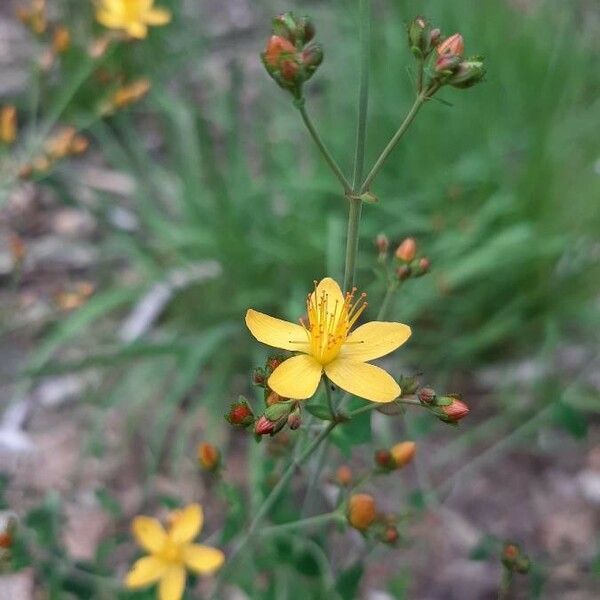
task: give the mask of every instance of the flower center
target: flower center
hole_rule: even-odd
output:
[[[179,563],[182,561],[181,554],[181,549],[180,545],[175,543],[171,540],[167,539],[159,553],[160,558],[169,563]]]
[[[355,300],[356,287],[346,294],[342,303],[337,299],[333,301],[324,290],[319,296],[316,291],[308,296],[307,303],[308,326],[304,321],[300,322],[307,332],[310,348],[310,353],[321,365],[325,366],[336,358],[346,340],[350,330],[367,306],[365,293],[363,293]]]

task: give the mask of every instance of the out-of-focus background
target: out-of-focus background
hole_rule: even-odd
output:
[[[0,105],[17,105],[19,138],[0,158],[0,504],[17,512],[31,536],[12,573],[0,576],[0,597],[33,598],[34,587],[52,598],[110,598],[107,577],[121,577],[134,553],[127,526],[133,515],[198,499],[206,506],[208,534],[248,508],[243,497],[217,498],[198,473],[194,446],[202,439],[218,444],[226,452],[229,477],[242,486],[261,469],[265,450],[227,427],[222,414],[239,393],[252,395],[248,374],[265,356],[243,326],[247,306],[296,319],[312,280],[342,271],[346,210],[336,183],[315,151],[291,101],[267,76],[259,60],[274,15],[287,9],[313,16],[326,59],[308,87],[308,107],[341,167],[350,172],[357,100],[357,1],[160,0],[174,20],[137,44],[121,44],[97,64],[80,51],[102,32],[93,19],[92,4],[78,0],[47,0],[50,21],[70,28],[74,46],[53,65],[43,65],[45,47],[14,15],[26,1],[4,0],[0,7]],[[384,291],[374,274],[376,233],[385,232],[394,243],[411,234],[433,263],[432,274],[403,286],[392,316],[413,326],[413,338],[391,362],[396,372],[421,372],[424,383],[464,394],[473,412],[457,430],[414,412],[401,427],[374,416],[373,445],[408,436],[419,443],[417,467],[376,489],[388,511],[405,505],[420,516],[406,524],[406,541],[397,551],[379,547],[369,554],[357,598],[494,599],[500,570],[488,551],[498,539],[519,541],[535,564],[521,587],[522,598],[581,600],[596,599],[600,583],[600,365],[599,350],[600,262],[600,8],[595,0],[383,0],[375,1],[367,161],[373,161],[412,103],[413,85],[404,24],[420,13],[449,33],[462,32],[469,54],[484,54],[489,72],[485,82],[471,90],[442,90],[442,102],[429,102],[373,187],[381,203],[364,208],[358,281],[376,307]],[[37,147],[59,125],[72,125],[90,141],[88,151],[26,178],[14,177],[14,166],[35,159]],[[127,109],[99,119],[96,106],[116,86],[144,77],[152,83],[147,97]],[[288,583],[301,580],[308,598],[320,598],[319,572],[296,570],[292,562],[284,569]],[[360,539],[338,540],[329,558],[336,573],[344,569],[349,554],[365,552]],[[370,461],[372,446],[355,445],[350,461],[358,467]],[[260,580],[249,593],[252,598],[300,598],[295,595],[261,595]],[[334,450],[330,472],[345,458]]]

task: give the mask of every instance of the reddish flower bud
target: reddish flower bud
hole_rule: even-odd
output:
[[[412,270],[409,266],[405,265],[403,265],[397,269],[396,274],[397,276],[400,281],[404,281],[410,278],[412,274]]]
[[[430,388],[423,388],[419,390],[418,395],[419,401],[423,404],[429,405],[434,403],[436,396],[435,391]]]
[[[301,415],[299,409],[297,409],[291,412],[287,419],[287,424],[291,430],[297,430],[301,425]]]
[[[435,63],[434,69],[438,73],[444,73],[448,72],[452,73],[457,70],[462,60],[460,56],[448,54],[444,54],[439,56]]]
[[[382,541],[387,544],[394,545],[398,541],[399,537],[399,532],[395,526],[389,525],[385,530],[382,537]]]
[[[282,79],[288,82],[292,83],[296,80],[300,67],[295,60],[296,59],[286,59],[281,61],[280,66],[280,70]]]
[[[416,444],[411,441],[404,441],[406,442],[401,442],[393,446],[390,451],[391,456],[394,464],[394,468],[399,469],[410,463],[414,458],[416,451]]]
[[[272,434],[275,429],[275,423],[268,419],[263,415],[256,421],[255,428],[255,433],[258,435],[263,435]]]
[[[261,368],[257,368],[253,371],[252,380],[253,384],[259,386],[263,386],[265,383],[267,378],[265,373],[263,369]]]
[[[12,547],[13,541],[11,534],[8,532],[1,532],[0,535],[0,549],[9,549]]]
[[[439,44],[436,49],[439,56],[446,55],[454,55],[461,56],[464,52],[464,40],[461,34],[456,33],[451,36]]]
[[[385,256],[389,249],[389,241],[387,237],[383,232],[377,235],[375,242],[375,245],[380,255]]]
[[[348,465],[341,465],[338,469],[336,473],[336,480],[339,485],[343,487],[349,486],[352,482],[353,477],[352,476],[352,471]]]
[[[377,465],[385,469],[391,469],[395,468],[394,460],[391,453],[387,450],[380,449],[375,452],[374,459]]]
[[[458,398],[451,397],[451,403],[446,405],[442,405],[441,408],[445,416],[443,420],[449,423],[457,423],[469,414],[470,410],[467,404]]]
[[[280,395],[275,392],[271,390],[268,394],[265,399],[265,402],[267,406],[271,406],[284,400]]]
[[[232,404],[229,411],[225,417],[230,424],[234,426],[247,427],[253,423],[255,418],[252,410],[245,398],[241,397],[238,401]]]
[[[310,44],[302,53],[302,61],[305,66],[309,71],[313,71],[322,63],[323,59],[323,50],[320,44]]]
[[[285,38],[278,35],[274,35],[270,37],[265,50],[262,56],[264,61],[267,66],[274,69],[278,67],[283,54],[294,54],[296,51],[294,44]]]
[[[200,465],[202,468],[208,471],[215,471],[218,467],[220,463],[220,451],[213,445],[209,443],[200,443],[197,448],[197,454]]]
[[[438,28],[434,28],[430,33],[430,44],[432,47],[436,47],[440,41],[441,39],[441,30]]]
[[[356,494],[350,497],[348,505],[347,519],[351,526],[361,531],[365,531],[375,520],[376,516],[376,505],[373,497],[367,494]]]
[[[409,263],[413,261],[416,255],[417,247],[416,241],[412,238],[407,238],[397,247],[395,254],[396,258],[404,262]]]
[[[275,370],[285,359],[283,357],[279,356],[270,356],[267,360],[267,367],[271,372]]]
[[[428,258],[424,257],[419,260],[418,265],[418,272],[417,276],[421,276],[424,275],[429,272],[431,265],[430,261]]]

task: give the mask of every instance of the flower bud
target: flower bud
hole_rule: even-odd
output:
[[[306,70],[309,77],[313,74],[317,67],[322,63],[324,55],[322,45],[314,43],[307,47],[301,54],[302,62]]]
[[[467,404],[460,399],[452,396],[446,397],[438,400],[443,414],[440,417],[442,421],[453,424],[457,423],[462,419],[469,414],[470,410]]]
[[[426,37],[427,21],[422,17],[418,16],[408,24],[408,37],[409,47],[413,53],[418,58],[424,58],[427,52],[428,43]]]
[[[432,48],[436,47],[439,43],[441,39],[441,30],[438,28],[436,28],[431,30],[429,38],[430,44]]]
[[[336,481],[340,486],[345,487],[349,486],[352,482],[352,471],[348,465],[342,465],[337,469],[336,476]]]
[[[418,399],[422,404],[429,405],[433,404],[436,398],[436,395],[434,390],[430,388],[421,388],[418,393]]]
[[[287,39],[278,35],[272,35],[269,40],[262,56],[264,62],[267,69],[275,69],[279,67],[280,61],[283,55],[293,55],[296,51],[295,46]]]
[[[274,391],[271,390],[267,395],[265,399],[265,402],[267,406],[271,406],[275,404],[284,400],[281,396]]]
[[[263,368],[258,367],[253,371],[252,378],[252,383],[257,386],[264,386],[266,382],[267,377],[265,372]]]
[[[57,54],[62,54],[68,51],[71,44],[71,35],[68,28],[62,25],[60,25],[54,30],[52,40],[52,47],[53,51]]]
[[[389,240],[383,232],[377,235],[375,242],[375,245],[378,251],[380,256],[386,256],[389,249]]]
[[[531,562],[528,556],[522,552],[521,548],[516,543],[507,542],[504,546],[502,551],[501,558],[502,563],[507,570],[521,574],[525,574],[529,572],[531,566]]]
[[[395,465],[394,460],[391,454],[388,450],[381,449],[376,451],[374,457],[375,463],[379,466],[385,469],[390,470],[394,469]]]
[[[407,238],[397,247],[395,254],[396,258],[406,263],[409,263],[413,261],[416,255],[417,247],[416,241],[412,238]]]
[[[301,425],[301,414],[299,408],[297,408],[290,413],[287,419],[287,424],[291,430],[297,430]]]
[[[399,533],[397,528],[392,525],[388,525],[384,531],[382,537],[382,542],[392,545],[396,544],[399,538]]]
[[[214,472],[219,467],[221,455],[219,450],[214,445],[204,442],[198,445],[197,450],[197,454],[200,466],[207,471]]]
[[[439,44],[436,49],[439,56],[448,55],[455,55],[462,56],[464,49],[464,40],[461,34],[456,33],[451,36]]]
[[[412,270],[409,266],[405,265],[404,265],[400,267],[396,270],[396,273],[397,277],[400,281],[404,281],[410,278],[412,274]]]
[[[302,42],[304,31],[302,20],[298,20],[292,12],[286,12],[275,17],[272,22],[273,32],[277,35],[293,43],[298,41]]]
[[[418,262],[418,270],[416,276],[420,277],[428,273],[430,269],[431,265],[430,261],[427,257],[422,257]]]
[[[0,143],[8,145],[15,142],[17,135],[17,112],[15,106],[7,105],[0,108]]]
[[[439,56],[435,63],[434,68],[437,73],[442,74],[452,74],[457,71],[460,64],[462,60],[460,56],[448,54],[444,54]]]
[[[452,77],[446,82],[452,86],[461,89],[472,87],[481,81],[485,75],[486,71],[482,61],[474,60],[467,61],[464,61],[459,64],[458,68]]]
[[[271,372],[275,370],[275,369],[286,359],[281,356],[277,355],[277,356],[273,355],[275,356],[269,356],[267,360],[267,369]]]
[[[249,426],[254,423],[255,418],[252,409],[244,397],[240,396],[239,400],[231,405],[230,409],[225,418],[231,425],[244,428]]]
[[[396,469],[400,469],[410,463],[414,458],[416,451],[416,444],[411,441],[404,441],[406,442],[401,442],[393,446],[390,451],[391,456]]]
[[[305,16],[300,21],[299,29],[301,30],[302,34],[302,40],[305,44],[311,41],[315,37],[316,31],[315,25],[309,17]]]
[[[366,494],[355,494],[349,498],[347,517],[349,524],[357,530],[364,531],[375,521],[376,515],[376,507],[374,498],[370,495]]]
[[[263,415],[256,421],[255,428],[255,433],[260,436],[274,433],[275,427],[275,423],[268,419]]]

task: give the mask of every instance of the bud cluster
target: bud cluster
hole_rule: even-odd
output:
[[[425,61],[429,61],[431,56],[432,69],[428,70],[430,77],[428,88],[438,90],[443,84],[458,88],[468,88],[480,82],[485,75],[485,68],[482,59],[478,57],[464,58],[464,39],[460,33],[456,33],[447,38],[442,37],[440,29],[434,28],[422,17],[416,17],[408,26],[408,41],[411,51],[421,63],[421,70]]]
[[[388,450],[380,450],[376,451],[374,458],[376,464],[381,468],[383,472],[389,472],[401,469],[412,461],[415,455],[416,449],[416,444],[411,441],[405,441],[397,444]]]
[[[508,571],[523,574],[528,573],[531,567],[531,561],[528,555],[523,553],[519,545],[508,541],[504,546],[502,551],[501,560],[503,565]]]
[[[400,537],[397,527],[397,519],[393,516],[382,514],[378,512],[375,500],[370,494],[360,493],[350,496],[348,503],[346,516],[348,523],[354,528],[361,532],[366,537],[391,545],[395,545],[398,541]]]
[[[468,405],[464,402],[459,394],[448,394],[444,396],[438,396],[434,390],[425,386],[419,390],[417,395],[420,403],[439,419],[444,422],[449,424],[456,425],[461,420],[469,414],[470,410]]]
[[[70,126],[65,126],[48,139],[44,145],[43,151],[30,162],[20,167],[19,176],[25,179],[36,173],[46,173],[55,163],[68,157],[80,155],[87,151],[89,144],[87,138],[78,133],[74,127]]]
[[[313,23],[308,17],[297,17],[290,12],[274,17],[272,35],[268,40],[265,50],[261,55],[264,66],[271,77],[277,82],[279,86],[291,92],[295,98],[300,99],[302,95],[303,84],[311,78],[323,59],[323,51],[321,45],[313,41],[315,30]]]

